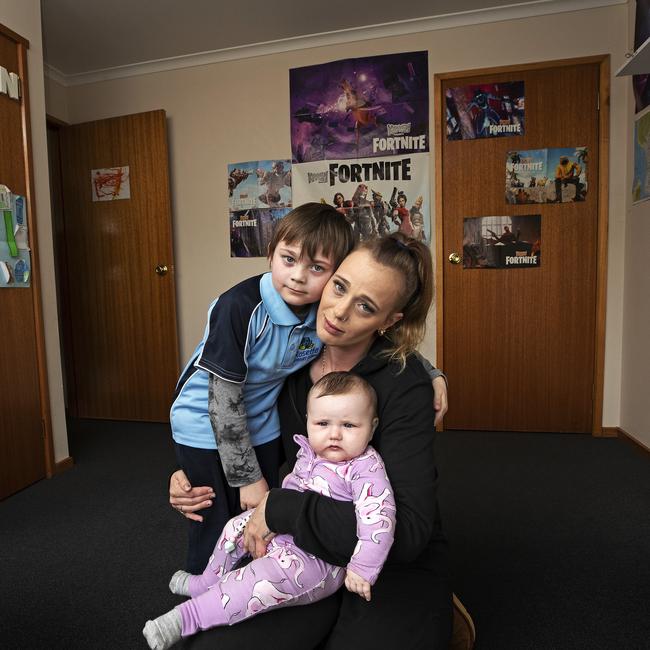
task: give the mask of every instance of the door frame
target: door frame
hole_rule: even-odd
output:
[[[610,94],[610,57],[608,54],[577,58],[442,73],[434,74],[435,181],[435,228],[436,244],[435,248],[436,262],[435,276],[436,286],[436,361],[444,369],[443,307],[444,303],[443,268],[445,257],[443,237],[443,204],[442,142],[446,135],[442,88],[443,82],[450,79],[545,69],[595,63],[599,64],[599,158],[599,177],[597,223],[596,276],[596,311],[594,345],[594,379],[592,397],[592,436],[601,437],[609,435],[603,429],[602,423],[604,392],[605,330],[607,292],[607,261],[609,202],[609,116]],[[443,430],[443,425],[439,425],[439,430]]]

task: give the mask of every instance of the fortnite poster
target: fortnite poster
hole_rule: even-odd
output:
[[[650,198],[650,108],[641,115],[637,117],[634,127],[634,168],[633,187],[632,191],[633,197],[633,203],[638,203],[646,200]]]
[[[289,212],[290,208],[257,208],[249,210],[234,211],[230,213],[230,241],[231,257],[267,257],[268,247],[278,222]]]
[[[253,161],[245,163],[228,164],[228,180],[229,208],[231,212],[235,211],[262,208],[275,208],[292,207],[291,172],[291,162],[287,160],[275,160],[271,161]]]
[[[516,136],[524,134],[525,107],[524,81],[474,85],[446,89],[447,140],[465,140],[481,138]]]
[[[463,247],[463,269],[505,269],[539,267],[541,263],[541,215],[499,216],[464,218]]]
[[[268,246],[277,222],[289,212],[292,206],[291,162],[287,160],[268,160],[242,163],[228,164],[229,217],[231,257],[266,257]]]
[[[310,201],[322,202],[332,205],[345,216],[353,229],[357,240],[364,240],[398,231],[421,241],[430,242],[429,156],[425,153],[415,153],[409,155],[370,159],[317,161],[294,166],[294,199],[297,205]]]
[[[297,163],[397,155],[408,153],[429,151],[428,55],[426,51],[342,60],[290,70],[290,101],[291,143],[293,160]]]
[[[507,204],[560,203],[584,201],[587,193],[587,170],[588,154],[587,147],[579,146],[577,147],[514,151],[508,152],[506,158],[506,179],[505,196]]]

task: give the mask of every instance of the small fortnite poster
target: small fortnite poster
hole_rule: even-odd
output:
[[[489,216],[468,218],[464,218],[463,247],[463,269],[506,269],[539,267],[541,263],[541,215],[500,216]]]
[[[650,199],[650,107],[645,112],[638,116],[635,122],[634,129],[634,173],[632,193],[633,203],[638,203]]]
[[[320,161],[294,165],[294,200],[299,204],[310,201],[326,203],[332,205],[345,216],[352,228],[357,240],[365,240],[399,231],[420,241],[430,242],[429,155],[425,153],[415,153],[410,155],[368,159]]]
[[[585,146],[517,151],[509,151],[506,156],[506,178],[505,197],[508,204],[560,203],[584,201],[588,190],[587,175],[588,152]]]
[[[280,160],[253,161],[229,164],[227,168],[231,257],[266,257],[268,246],[278,221],[292,209],[292,181],[291,160]]]
[[[279,208],[292,207],[291,168],[291,160],[267,160],[228,164],[228,182],[229,208],[230,212],[237,211],[264,208]]]
[[[233,211],[229,215],[231,257],[267,257],[268,247],[278,222],[289,212],[291,208],[256,208],[251,210]]]
[[[503,137],[525,135],[525,97],[523,80],[499,83],[474,85],[446,89],[447,140],[467,140],[483,138]]]
[[[429,124],[428,53],[422,51],[342,60],[290,70],[290,116],[292,157],[296,163],[396,155],[429,151]]]
[[[30,286],[31,266],[31,258],[28,240],[28,229],[25,197],[13,193],[6,185],[0,185],[0,215],[2,219],[0,223],[0,288],[22,288]]]

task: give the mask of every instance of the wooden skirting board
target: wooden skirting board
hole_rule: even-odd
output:
[[[616,427],[614,428],[610,428],[617,432],[617,436],[627,441],[643,452],[647,455],[650,455],[650,447],[649,447],[632,436],[620,427]]]
[[[74,461],[72,457],[68,456],[62,460],[55,463],[55,468],[54,475],[59,474],[73,467],[74,465]]]

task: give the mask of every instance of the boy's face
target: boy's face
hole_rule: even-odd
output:
[[[284,240],[279,242],[270,261],[273,286],[291,308],[298,308],[319,301],[324,287],[334,271],[334,266],[330,257],[325,257],[319,249],[315,259],[304,257],[300,258],[301,252],[301,246],[295,243],[287,244]]]
[[[361,455],[366,448],[377,425],[378,421],[373,412],[370,401],[362,390],[354,390],[347,394],[319,396],[315,393],[310,396],[308,404],[307,425],[308,438],[311,446],[319,457],[336,462],[346,461]]]

